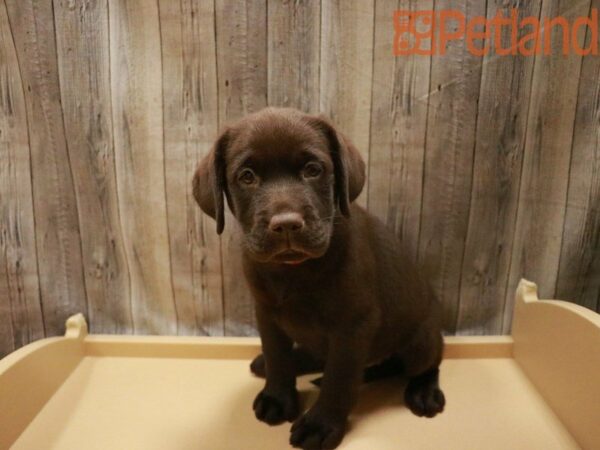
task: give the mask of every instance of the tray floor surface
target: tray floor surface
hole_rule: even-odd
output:
[[[191,450],[205,449],[209,450],[288,449],[290,423],[272,427],[256,420],[251,407],[252,401],[265,382],[249,374],[249,360],[85,356],[13,445],[14,450],[62,449]],[[563,450],[579,447],[512,358],[490,359],[446,359],[441,365],[441,384],[447,399],[446,411],[432,419],[415,417],[403,404],[404,381],[392,379],[363,386],[359,402],[351,415],[348,433],[339,448],[379,450],[394,449],[492,449]],[[300,377],[298,384],[303,406],[307,409],[315,400],[319,390],[309,383],[315,376]]]

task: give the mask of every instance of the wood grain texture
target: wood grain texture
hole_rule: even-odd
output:
[[[40,300],[32,193],[29,142],[23,88],[16,53],[5,4],[3,1],[0,5],[0,357],[29,342],[44,337],[44,325]]]
[[[215,232],[214,221],[200,211],[192,196],[191,181],[198,161],[209,151],[217,134],[218,123],[216,57],[215,46],[215,18],[214,3],[196,0],[160,1],[160,12],[163,76],[163,106],[166,191],[172,277],[177,314],[179,334],[197,334],[222,335],[224,331],[223,317],[220,242]]]
[[[507,280],[515,222],[527,123],[534,59],[521,55],[502,56],[493,51],[484,58],[477,119],[477,129],[473,169],[473,184],[460,284],[460,300],[456,330],[461,334],[501,333]],[[520,2],[516,0],[499,5],[495,2],[488,2],[487,18],[491,19],[498,13],[510,18],[511,12]],[[541,1],[533,1],[522,5],[519,11],[519,22],[528,17],[539,17]],[[505,26],[499,42],[504,50],[511,47],[511,30]],[[491,49],[495,47],[497,41],[495,32],[488,43]],[[519,40],[529,31],[523,28],[517,36]]]
[[[62,334],[66,317],[78,312],[88,313],[85,284],[82,267],[81,243],[78,216],[72,172],[66,140],[60,98],[54,23],[51,1],[14,0],[5,2],[18,56],[18,62],[24,87],[28,124],[36,235],[36,243],[40,289],[46,335]]]
[[[231,122],[236,120],[251,112],[260,110],[267,105],[267,34],[266,30],[267,16],[267,7],[266,0],[247,2],[240,0],[215,0],[216,14],[216,49],[218,76],[218,94],[219,124],[220,128]]]
[[[463,38],[448,43],[446,54],[436,54],[432,59],[427,127],[425,160],[423,179],[423,193],[418,257],[431,278],[433,287],[444,305],[444,327],[451,333],[455,332],[459,305],[460,279],[465,240],[467,232],[471,196],[473,163],[477,118],[477,102],[473,100],[479,98],[482,60],[468,51]],[[457,2],[443,0],[434,2],[436,12],[452,9],[457,9],[464,12],[467,20],[475,16],[486,16],[485,2],[478,0],[464,0]],[[447,29],[456,25],[450,22]]]
[[[519,8],[520,18],[564,16],[570,23],[600,7],[600,0],[330,0],[155,0],[6,0],[0,3],[0,355],[42,336],[62,333],[67,315],[85,312],[93,332],[230,335],[255,335],[254,306],[242,274],[238,226],[228,210],[223,237],[216,236],[215,222],[198,209],[190,193],[194,168],[227,124],[268,105],[289,106],[327,115],[355,143],[367,163],[368,182],[358,201],[392,228],[412,258],[423,266],[444,304],[448,334],[490,334],[510,331],[514,288],[521,275],[538,282],[543,297],[561,297],[600,311],[600,65],[598,56],[563,55],[558,31],[553,34],[551,56],[478,56],[468,53],[464,40],[450,41],[445,55],[393,56],[394,11],[459,10],[471,18]],[[511,31],[505,28],[501,38],[507,47]],[[579,43],[584,43],[586,28],[580,28]],[[429,25],[417,22],[423,32]]]
[[[131,282],[130,291],[130,304],[135,332],[145,334],[174,334],[178,330],[171,275],[165,191],[165,172],[163,151],[162,72],[158,3],[139,0],[115,1],[109,1],[110,53],[112,104],[119,211],[123,229],[125,247]]]
[[[390,47],[390,33],[391,19],[395,10],[414,11],[432,11],[433,1],[410,0],[396,1],[377,1],[375,25],[375,45],[374,50],[370,149],[368,179],[368,209],[389,226],[401,240],[413,261],[417,259],[419,233],[421,220],[422,186],[430,81],[431,55],[413,55],[395,58]],[[431,40],[422,43],[422,48],[431,48]]]
[[[579,83],[578,101],[575,121],[564,227],[562,231],[562,243],[556,293],[557,298],[566,298],[600,313],[600,57],[588,54],[583,59]],[[592,34],[588,30],[586,41],[586,49],[591,45]],[[600,0],[592,0],[592,8],[600,9]]]
[[[320,28],[321,2],[312,0],[268,0],[268,10],[267,24],[268,33],[268,103],[272,106],[282,106],[296,108],[309,113],[315,113],[319,111]]]
[[[105,1],[92,2],[85,0],[55,0],[54,5],[62,108],[64,117],[66,141],[68,146],[78,208],[84,271],[87,290],[88,318],[93,333],[130,333],[134,326],[129,305],[130,297],[130,281],[118,209],[111,104],[108,5]]]
[[[357,0],[344,1],[336,0],[321,3],[320,55],[320,112],[329,117],[344,134],[351,139],[368,166],[369,160],[373,67],[375,4],[374,0],[361,1]],[[366,207],[368,184],[356,201]],[[388,53],[387,58],[392,59]]]
[[[217,57],[219,128],[223,129],[227,124],[237,120],[247,114],[261,109],[267,106],[267,5],[265,0],[249,2],[241,0],[229,1],[217,0],[216,5],[216,51]],[[231,213],[227,210],[225,222],[225,231],[221,238],[224,326],[226,335],[256,335],[255,318],[253,301],[243,278],[239,248],[240,244],[239,229]]]
[[[503,332],[509,331],[514,301],[513,294],[519,280],[524,277],[535,281],[539,288],[540,298],[554,298],[556,288],[566,207],[574,123],[577,101],[578,83],[565,83],[564,80],[579,80],[582,57],[571,51],[567,57],[559,53],[551,59],[543,55],[536,56],[533,78],[535,89],[532,93],[524,154],[523,169],[520,186],[516,224],[505,304]],[[579,0],[569,4],[556,0],[543,0],[541,17],[551,17],[564,16],[571,24],[576,17],[589,15],[590,0]],[[561,50],[561,34],[555,31],[552,35],[552,48]],[[586,33],[582,27],[579,31],[578,42],[583,46]]]

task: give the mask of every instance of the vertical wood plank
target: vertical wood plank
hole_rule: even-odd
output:
[[[433,0],[376,1],[375,37],[373,71],[373,92],[368,187],[368,209],[391,228],[403,243],[413,260],[417,259],[419,233],[421,216],[423,164],[424,159],[431,62],[431,55],[393,56],[394,11],[433,11]],[[422,48],[432,48],[430,41],[421,43]]]
[[[514,301],[513,296],[519,279],[524,277],[538,283],[541,298],[554,298],[557,280],[564,223],[578,85],[581,68],[581,57],[571,51],[567,57],[561,54],[562,44],[561,33],[553,32],[552,39],[553,56],[536,56],[533,78],[533,90],[529,114],[516,224],[507,291],[503,327],[504,333],[509,331]],[[590,0],[579,0],[573,3],[556,0],[543,0],[541,17],[551,17],[564,16],[570,24],[578,17],[588,15]],[[584,45],[585,31],[581,27],[578,38],[579,45]]]
[[[471,194],[471,205],[461,274],[460,299],[457,329],[461,334],[498,334],[502,332],[503,313],[518,197],[530,97],[534,58],[521,55],[499,55],[492,51],[484,58],[479,104],[473,172],[473,188]],[[539,17],[541,1],[523,3],[518,0],[502,3],[488,2],[487,18],[491,20],[498,13],[510,18],[512,8],[519,6],[519,24],[525,17]],[[500,43],[503,49],[511,48],[511,30],[504,26]],[[494,32],[487,44],[494,50],[496,43],[496,36]],[[521,29],[518,40],[528,33],[528,29]]]
[[[268,103],[272,106],[283,106],[296,108],[309,113],[315,113],[319,111],[319,91],[320,15],[321,2],[313,0],[269,0],[268,5]]]
[[[320,112],[331,118],[338,128],[353,141],[368,167],[369,159],[373,65],[374,38],[373,34],[375,6],[374,0],[361,1],[357,0],[344,1],[334,0],[321,3],[320,74]],[[366,202],[368,186],[367,185],[357,201],[364,206]],[[385,55],[391,60],[391,55]]]
[[[215,232],[214,221],[201,213],[192,196],[191,182],[197,163],[210,149],[217,133],[218,122],[214,3],[200,0],[161,0],[159,4],[162,42],[165,167],[168,221],[174,294],[178,315],[178,333],[183,334],[198,334],[223,335],[222,289],[219,239]]]
[[[177,323],[170,269],[168,229],[165,195],[163,140],[161,51],[158,10],[158,3],[139,0],[109,1],[109,11],[112,107],[119,209],[123,230],[126,253],[131,279],[131,306],[135,332],[142,334],[174,334],[177,330]]]
[[[243,0],[228,1],[216,0],[216,28],[218,83],[219,128],[250,113],[264,108],[267,103],[267,11],[266,0],[247,2]],[[225,221],[225,231],[221,238],[223,289],[223,310],[225,325],[225,335],[247,335],[256,333],[253,301],[244,280],[240,257],[240,244],[239,228],[228,210]]]
[[[570,168],[568,192],[557,286],[556,298],[572,300],[579,304],[600,312],[600,58],[591,54],[584,57],[579,82],[579,89]],[[588,30],[586,41],[586,49],[591,45],[592,33]],[[600,0],[592,0],[592,8],[600,9]]]
[[[52,1],[13,0],[5,1],[16,46],[21,74],[24,83],[31,154],[37,256],[46,335],[63,334],[65,320],[69,315],[79,312],[87,313],[85,282],[82,269],[82,259],[78,215],[68,150],[65,139],[63,118],[61,109]]]
[[[44,330],[39,288],[31,180],[30,154],[24,94],[18,62],[5,4],[3,1],[0,5],[0,358],[15,349],[44,336]]]
[[[115,172],[110,90],[108,6],[106,1],[91,2],[83,0],[54,0],[54,13],[56,28],[58,61],[66,139],[70,154],[79,214],[84,272],[86,281],[90,330],[97,333],[130,333],[133,325],[130,308],[129,276],[119,217]]]
[[[216,14],[216,37],[217,49],[219,125],[221,129],[226,124],[239,119],[248,113],[260,110],[267,105],[267,38],[266,29],[267,21],[266,17],[267,11],[266,0],[259,0],[251,2],[240,0],[215,0]]]
[[[422,212],[418,256],[430,274],[433,286],[444,305],[444,322],[446,330],[452,333],[456,331],[456,320],[459,304],[460,278],[471,196],[473,154],[474,150],[477,118],[477,105],[480,87],[482,58],[471,54],[466,47],[465,38],[449,42],[446,55],[436,53],[432,60],[427,128]],[[464,12],[467,19],[486,14],[486,3],[479,0],[464,0],[458,1],[440,0],[435,2],[435,11],[439,12],[452,9]],[[447,29],[456,25],[450,22]]]

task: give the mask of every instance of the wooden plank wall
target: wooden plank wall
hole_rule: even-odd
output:
[[[493,334],[509,332],[514,288],[522,275],[539,283],[542,296],[563,298],[600,311],[600,57],[561,54],[560,32],[552,34],[553,56],[476,56],[466,50],[464,40],[450,42],[446,55],[395,57],[392,50],[394,10],[460,9],[467,17],[505,15],[518,6],[520,17],[589,16],[600,0],[506,0],[294,0],[3,0],[0,4],[0,356],[40,337],[62,334],[65,318],[78,311],[87,315],[93,333],[246,335],[255,333],[252,303],[241,276],[236,226],[228,213],[225,233],[218,238],[213,221],[201,213],[192,200],[190,182],[197,161],[208,152],[223,125],[268,105],[289,106],[330,116],[356,144],[368,165],[368,182],[358,201],[388,224],[405,243],[411,258],[422,265],[444,305],[447,332],[453,334]],[[510,46],[510,29],[491,37],[486,42]],[[595,36],[583,27],[576,39],[589,47]]]

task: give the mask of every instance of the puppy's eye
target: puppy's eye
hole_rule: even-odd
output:
[[[323,170],[321,165],[318,163],[314,162],[310,162],[305,165],[303,169],[302,174],[305,178],[314,178],[318,177],[322,174]]]
[[[246,185],[251,185],[255,183],[256,181],[256,176],[252,170],[250,169],[244,169],[239,173],[238,178],[238,180],[242,183]]]

